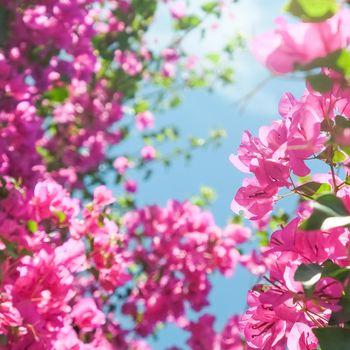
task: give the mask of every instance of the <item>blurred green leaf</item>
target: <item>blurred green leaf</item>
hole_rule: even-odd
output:
[[[319,197],[312,203],[313,211],[310,217],[301,224],[300,228],[307,231],[312,230],[329,229],[338,222],[346,219],[335,219],[341,217],[345,217],[349,216],[349,214],[343,203],[341,199],[332,194],[326,194]],[[332,218],[332,220],[324,221],[329,218]]]
[[[175,29],[180,30],[187,30],[191,28],[193,28],[197,26],[201,23],[201,19],[198,16],[194,15],[189,15],[183,17],[175,23]]]
[[[43,97],[51,101],[52,102],[63,102],[68,98],[69,94],[67,87],[63,86],[61,87],[57,87],[52,89],[48,91],[43,94]]]
[[[38,226],[37,222],[33,220],[29,220],[26,225],[29,232],[34,233],[38,230]]]
[[[295,281],[297,281],[301,282],[304,288],[304,292],[305,292],[307,296],[311,296],[313,292],[315,286],[322,276],[322,268],[320,265],[316,264],[301,264],[297,269],[294,276]]]
[[[315,59],[311,63],[304,65],[296,65],[296,69],[303,71],[311,70],[316,68],[320,68],[324,67],[333,69],[344,75],[344,77],[348,77],[350,74],[350,52],[345,49],[341,49],[331,53],[325,57]]]
[[[208,60],[215,64],[219,63],[221,59],[221,56],[219,54],[215,53],[209,53],[211,54],[207,54],[206,56]]]
[[[219,2],[217,1],[209,1],[204,4],[203,3],[202,7],[201,7],[204,12],[208,13],[212,13],[216,10],[217,10],[219,6]]]
[[[349,350],[350,338],[350,328],[330,327],[325,327],[323,328],[313,328],[313,331],[317,338],[318,338],[319,344],[322,350]]]
[[[311,75],[307,76],[307,80],[315,91],[322,92],[326,92],[330,90],[331,90],[332,86],[333,83],[331,78],[323,74],[314,74],[316,75]]]
[[[310,197],[318,196],[322,194],[329,193],[331,190],[331,186],[327,183],[321,183],[313,181],[312,181],[305,183],[295,188],[295,190],[299,193],[304,194]]]
[[[147,100],[141,100],[137,102],[136,102],[134,106],[134,110],[136,114],[139,113],[141,113],[149,110],[149,104]]]
[[[337,11],[339,6],[336,0],[290,0],[286,7],[286,11],[299,18],[307,22],[320,22],[325,20],[333,16]]]

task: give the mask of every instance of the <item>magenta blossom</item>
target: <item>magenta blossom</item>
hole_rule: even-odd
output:
[[[95,301],[91,298],[81,298],[74,306],[72,311],[71,316],[74,320],[74,321],[83,332],[88,332],[93,330],[102,325],[106,322],[105,316],[102,311],[97,308]]]

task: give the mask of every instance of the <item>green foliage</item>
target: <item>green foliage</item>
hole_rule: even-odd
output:
[[[209,1],[204,4],[203,3],[202,7],[201,7],[204,12],[209,13],[213,13],[218,11],[219,3],[218,1]]]
[[[350,328],[328,327],[324,328],[314,328],[313,331],[316,336],[317,337],[322,350],[349,350],[350,338]]]
[[[331,17],[336,13],[338,9],[338,5],[336,0],[290,0],[286,7],[286,11],[297,17],[298,17],[304,21],[309,22],[320,22],[325,20]]]
[[[59,223],[61,224],[65,222],[66,218],[66,217],[65,213],[56,211],[55,213],[54,213],[57,218]]]
[[[221,58],[221,56],[217,53],[210,53],[206,55],[207,59],[213,63],[216,64],[220,62]]]
[[[259,245],[262,247],[267,247],[269,244],[269,233],[266,231],[258,231],[256,234],[259,240]]]
[[[52,102],[62,103],[63,102],[68,98],[69,94],[67,87],[63,86],[59,87],[57,87],[50,90],[43,94],[43,96],[44,98],[49,100]]]
[[[217,196],[216,193],[213,188],[206,186],[202,186],[200,189],[200,194],[196,196],[193,196],[190,201],[194,204],[200,207],[204,207],[209,205],[215,200]]]
[[[326,277],[330,277],[339,281],[343,282],[350,277],[350,269],[341,267],[330,260],[326,260],[322,265],[314,264],[301,264],[298,268],[294,276],[295,281],[301,282],[303,286],[305,294],[309,297],[311,297],[317,282],[322,278]]]
[[[295,190],[298,194],[307,196],[308,197],[313,197],[315,198],[323,194],[331,192],[331,186],[327,183],[321,183],[313,181],[311,181],[303,184],[295,188]]]
[[[9,10],[5,7],[0,5],[0,47],[4,46],[7,40],[9,33],[9,22],[11,14],[10,10]]]
[[[37,222],[33,220],[29,220],[27,223],[27,228],[30,233],[34,233],[38,230],[38,226]]]
[[[8,196],[9,192],[7,188],[6,187],[6,180],[2,177],[0,177],[0,200],[3,199],[4,199]]]
[[[317,68],[324,68],[322,67],[330,68],[342,74],[345,78],[349,77],[350,73],[350,52],[345,49],[342,49],[335,51],[324,57],[315,59],[311,63],[304,65],[296,65],[296,69],[303,71],[311,70]]]
[[[194,15],[187,15],[189,16],[185,16],[176,22],[174,26],[176,30],[188,30],[198,26],[201,22],[201,20],[198,16]]]
[[[226,67],[220,74],[220,76],[221,80],[225,83],[230,83],[230,84],[234,82],[234,78],[233,80],[234,75],[234,71],[232,67]]]
[[[333,311],[329,320],[329,324],[330,326],[337,325],[340,323],[345,323],[350,322],[350,296],[348,292],[344,293],[338,303],[341,307],[341,309],[337,311]]]
[[[344,205],[341,199],[332,194],[326,194],[317,198],[312,204],[314,209],[312,215],[306,220],[302,224],[300,228],[305,231],[316,230],[327,230],[335,227],[348,225],[350,222],[348,222],[350,218],[349,214]]]
[[[329,91],[332,87],[332,79],[329,77],[323,74],[317,74],[313,75],[309,75],[307,78],[307,80],[315,91],[324,92],[325,92]]]
[[[136,102],[134,106],[134,110],[136,114],[139,113],[144,112],[148,110],[149,110],[149,104],[147,100],[141,100],[137,102]]]
[[[296,271],[294,277],[295,281],[297,281],[301,282],[304,288],[304,291],[307,296],[311,296],[316,283],[319,281],[322,275],[322,268],[320,265],[316,264],[301,264]]]

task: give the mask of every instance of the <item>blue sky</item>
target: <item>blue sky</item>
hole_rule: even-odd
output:
[[[241,185],[243,175],[228,162],[229,155],[237,150],[243,132],[246,128],[255,134],[260,126],[268,124],[278,116],[277,110],[279,98],[283,92],[289,91],[300,97],[303,90],[302,83],[286,79],[278,78],[273,79],[255,94],[245,105],[244,112],[237,108],[235,101],[254,89],[260,82],[268,77],[269,73],[257,63],[247,50],[237,54],[232,64],[235,71],[235,85],[218,91],[212,94],[202,91],[186,91],[183,96],[183,104],[178,108],[158,117],[158,125],[174,124],[178,125],[183,136],[191,135],[206,136],[211,128],[224,128],[228,135],[220,149],[197,152],[190,163],[179,160],[168,169],[159,167],[153,177],[146,183],[142,183],[139,190],[139,197],[142,204],[165,204],[167,199],[174,198],[182,200],[190,197],[197,192],[202,185],[212,186],[219,196],[211,208],[218,224],[224,225],[231,214],[230,203],[236,191]],[[217,33],[198,46],[195,34],[184,43],[190,53],[212,52],[225,42],[225,38],[238,30],[249,40],[256,34],[272,28],[274,18],[282,14],[284,0],[242,0],[234,6],[235,18],[224,22],[219,37]],[[239,268],[233,278],[229,279],[213,276],[213,290],[210,297],[211,306],[204,311],[213,313],[217,317],[216,328],[221,329],[230,315],[245,310],[245,298],[247,290],[255,282],[255,278]],[[160,332],[158,342],[152,342],[153,348],[161,350],[174,345],[182,346],[185,350],[184,341],[188,337],[171,325]],[[162,42],[166,42],[169,19],[164,11],[160,11],[151,35],[158,38],[157,45],[161,46]],[[206,1],[200,0],[191,1],[191,6],[196,6]]]

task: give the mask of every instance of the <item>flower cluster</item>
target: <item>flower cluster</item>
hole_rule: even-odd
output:
[[[348,296],[350,256],[349,206],[350,190],[348,178],[350,159],[348,133],[350,118],[348,106],[350,97],[347,76],[348,63],[340,64],[339,57],[348,57],[347,47],[350,39],[348,9],[341,8],[336,14],[322,14],[327,17],[312,21],[290,24],[279,18],[277,23],[279,27],[272,32],[258,36],[253,43],[253,52],[274,73],[282,74],[297,70],[313,72],[307,76],[308,83],[302,97],[298,101],[291,93],[284,93],[278,108],[282,119],[273,122],[271,126],[260,128],[259,137],[254,137],[246,130],[237,154],[231,157],[232,164],[243,171],[254,175],[246,179],[232,202],[232,209],[237,212],[243,211],[246,217],[258,222],[257,226],[265,226],[276,202],[289,194],[298,194],[301,199],[293,219],[272,234],[267,245],[262,251],[260,256],[240,257],[243,264],[260,275],[265,273],[266,284],[257,284],[248,292],[248,309],[242,317],[240,324],[248,349],[329,349],[338,348],[339,341],[335,332],[341,332],[344,336],[344,344],[349,344],[348,317],[345,301]],[[312,15],[318,18],[319,13],[308,12],[295,0],[289,9],[294,14],[299,14],[301,18]],[[315,161],[324,163],[325,173],[316,175],[311,172]],[[287,193],[279,194],[280,189],[288,189]]]
[[[199,311],[208,304],[207,298],[210,288],[208,275],[217,270],[226,276],[233,273],[239,254],[235,247],[247,239],[247,231],[238,225],[232,225],[223,230],[216,226],[212,216],[190,203],[169,202],[166,208],[154,206],[127,213],[122,220],[121,228],[112,217],[111,206],[116,200],[105,186],[96,187],[92,201],[85,206],[80,217],[79,201],[71,198],[63,188],[51,179],[37,183],[32,194],[19,187],[9,179],[3,183],[1,205],[2,228],[6,234],[1,236],[1,311],[0,326],[8,346],[18,348],[30,347],[34,349],[48,348],[67,349],[74,345],[79,349],[98,349],[102,341],[111,348],[113,343],[121,342],[120,349],[129,349],[126,344],[137,334],[144,336],[153,333],[157,325],[167,322],[183,323],[189,306],[195,311]],[[135,324],[132,330],[125,330],[117,323],[114,312],[116,305],[112,295],[123,295],[120,310],[126,315],[130,315]]]
[[[199,79],[193,69],[197,61],[188,59],[177,38],[159,52],[148,47],[146,34],[161,1],[97,0],[60,0],[14,1],[2,0],[0,7],[1,29],[0,44],[0,349],[67,349],[85,350],[100,349],[145,350],[150,348],[142,337],[152,334],[161,323],[176,322],[185,317],[189,306],[197,312],[207,305],[207,297],[210,289],[209,274],[218,271],[225,275],[232,273],[239,256],[236,246],[244,241],[246,231],[240,226],[223,229],[216,226],[212,217],[193,204],[173,201],[165,208],[155,206],[138,209],[132,195],[139,185],[127,174],[130,168],[141,170],[161,157],[153,143],[163,135],[156,130],[151,136],[145,134],[156,127],[155,116],[158,111],[143,95],[144,82],[161,90],[154,95],[158,104],[175,106],[180,102],[175,84],[192,85],[177,72],[189,69],[193,79]],[[166,4],[177,28],[173,35],[184,34],[188,28],[184,3],[174,11],[174,4]],[[132,154],[132,147],[119,151],[117,145],[136,132],[139,154]],[[110,175],[115,177],[113,192],[120,184],[128,194],[116,199],[108,188],[102,185]],[[117,322],[121,313],[131,316],[130,328]],[[171,128],[165,128],[169,139],[177,139],[177,134]],[[213,14],[219,3],[203,12]],[[175,302],[168,308],[169,299]]]
[[[186,307],[190,306],[194,311],[199,311],[208,304],[207,296],[212,286],[207,276],[217,270],[225,276],[231,275],[239,258],[239,254],[235,247],[247,239],[245,230],[238,225],[232,225],[222,230],[215,223],[211,214],[207,212],[203,212],[197,207],[187,202],[183,203],[172,201],[164,208],[154,206],[145,208],[136,212],[127,214],[124,219],[130,246],[129,251],[133,248],[131,258],[133,262],[143,268],[136,272],[137,278],[137,287],[132,290],[126,304],[123,305],[123,312],[131,316],[137,323],[136,331],[142,335],[147,335],[153,332],[158,323],[169,321],[180,323],[185,314]]]

